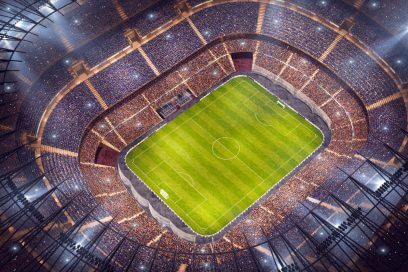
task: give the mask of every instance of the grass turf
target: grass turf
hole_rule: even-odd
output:
[[[130,150],[126,157],[127,166],[178,215],[192,230],[202,235],[212,235],[219,231],[250,206],[267,191],[289,173],[309,155],[320,146],[323,140],[321,132],[309,122],[290,108],[277,103],[278,99],[248,77],[236,77],[224,84]]]

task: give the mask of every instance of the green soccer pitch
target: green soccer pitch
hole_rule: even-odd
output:
[[[283,104],[260,85],[247,77],[241,76],[232,79],[215,90],[130,150],[126,157],[127,166],[195,232],[201,235],[213,235],[221,230],[249,207],[311,154],[322,144],[323,136],[319,129],[290,108]]]

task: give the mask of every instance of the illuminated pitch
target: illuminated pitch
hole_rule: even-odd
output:
[[[126,157],[126,162],[129,168],[165,203],[195,232],[201,235],[213,235],[220,231],[248,208],[317,149],[323,143],[323,136],[319,129],[280,101],[263,87],[249,78],[241,76],[232,79],[217,89],[133,148]]]

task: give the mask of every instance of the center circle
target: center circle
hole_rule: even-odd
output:
[[[237,157],[240,152],[240,146],[238,142],[233,138],[229,137],[221,137],[217,139],[212,143],[212,151],[213,155],[219,159],[224,160],[231,160]]]

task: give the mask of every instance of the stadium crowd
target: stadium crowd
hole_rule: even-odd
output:
[[[160,244],[163,248],[176,246],[181,241],[185,244],[190,244],[187,248],[194,251],[194,245],[179,239],[164,227],[159,225],[149,216],[131,199],[120,182],[114,175],[114,167],[101,170],[99,165],[92,165],[97,146],[102,142],[107,142],[119,150],[142,135],[162,120],[153,111],[184,88],[190,88],[196,95],[200,95],[233,71],[229,56],[220,54],[234,52],[254,50],[259,46],[256,56],[255,64],[269,71],[282,80],[293,86],[296,91],[300,90],[325,112],[331,121],[333,139],[328,148],[331,152],[325,151],[298,172],[278,189],[287,192],[294,192],[283,199],[273,197],[266,199],[261,208],[256,208],[248,216],[251,227],[266,230],[279,228],[281,221],[271,220],[270,214],[283,218],[292,212],[301,200],[306,198],[331,174],[329,170],[338,162],[349,156],[362,145],[367,137],[367,130],[364,125],[354,126],[353,123],[364,120],[365,116],[357,99],[351,94],[331,75],[306,58],[302,58],[301,53],[291,51],[289,47],[264,41],[250,40],[241,38],[216,45],[198,55],[165,76],[154,81],[136,95],[131,95],[98,118],[86,132],[80,153],[80,160],[91,164],[80,165],[85,181],[91,181],[89,187],[92,193],[103,205],[105,209],[125,220],[122,227],[128,227],[132,224],[137,224],[137,231],[131,231],[129,235],[136,235],[137,240],[145,244],[154,243],[156,238],[164,233],[170,242]],[[116,84],[117,91],[107,92],[114,87],[103,87],[102,83],[94,78],[90,80],[103,98],[111,104],[118,100],[117,94],[124,90],[137,90],[134,86],[130,87]],[[248,237],[242,237],[241,228],[248,228],[246,219],[240,223],[225,235],[226,239],[233,242],[234,246],[244,248],[248,246]],[[220,250],[230,248],[231,244],[220,239],[220,244],[215,243]],[[72,144],[76,141],[69,140],[66,144],[61,140],[61,149],[73,149],[67,143]],[[276,66],[264,61],[266,58],[279,65],[279,72]],[[252,238],[254,242],[262,236],[255,233]],[[63,103],[60,104],[61,112],[67,113]],[[68,133],[74,137],[76,133],[65,130],[61,134]],[[149,235],[147,235],[139,229],[149,229]],[[126,207],[119,203],[133,203]],[[85,101],[93,97],[83,96]],[[97,101],[93,99],[93,105],[98,106]],[[303,185],[299,191],[299,180]],[[127,221],[133,215],[137,218]],[[359,133],[353,130],[358,127]],[[87,87],[81,85],[78,89]],[[86,147],[92,145],[92,150]],[[308,182],[313,179],[313,185]],[[359,135],[358,139],[352,135]],[[111,78],[115,77],[114,72]]]
[[[205,44],[186,20],[167,30],[141,46],[157,71],[146,60],[140,51],[136,50],[117,60],[85,82],[73,87],[56,105],[46,122],[41,140],[43,155],[40,159],[51,185],[62,183],[61,189],[72,194],[85,190],[79,197],[82,203],[99,203],[103,209],[95,213],[98,220],[104,222],[112,221],[112,230],[104,234],[99,250],[111,252],[123,233],[135,240],[121,256],[129,256],[137,247],[137,255],[131,265],[136,271],[151,265],[157,270],[172,270],[166,265],[174,260],[179,267],[185,265],[204,270],[216,262],[219,268],[229,270],[238,263],[242,271],[250,271],[256,267],[251,256],[253,252],[248,247],[263,243],[275,233],[286,231],[292,225],[288,216],[300,217],[304,210],[298,204],[309,199],[324,199],[330,191],[343,181],[345,175],[335,167],[340,165],[350,173],[362,164],[362,160],[356,152],[386,163],[390,156],[379,151],[375,143],[379,139],[397,148],[404,136],[398,133],[398,125],[406,123],[405,105],[401,97],[367,111],[367,107],[399,92],[398,86],[382,67],[349,40],[342,38],[325,58],[321,57],[339,34],[305,15],[277,5],[267,5],[261,38],[248,35],[256,32],[259,4],[239,2],[215,5],[191,15],[190,19],[209,45]],[[294,94],[313,102],[315,108],[328,116],[331,140],[321,153],[310,158],[307,164],[285,180],[238,222],[225,232],[222,238],[209,244],[192,243],[178,237],[166,226],[159,225],[128,193],[113,167],[96,164],[95,160],[98,147],[105,145],[118,152],[165,121],[156,110],[186,89],[197,98],[209,91],[214,86],[234,74],[235,70],[230,54],[235,52],[253,52],[253,72],[264,75],[285,86]],[[127,46],[122,32],[127,28],[135,28],[143,37],[178,16],[174,7],[175,1],[167,1],[166,5],[154,4],[140,15],[113,28],[54,65],[33,84],[30,91],[36,94],[23,103],[19,127],[31,135],[35,135],[43,113],[56,93],[72,80],[64,60],[82,58],[92,67],[103,62],[110,56]],[[376,29],[368,28],[365,15],[371,16],[393,30],[396,26],[382,20],[375,11],[364,5],[363,14],[356,18],[351,33],[386,59],[403,76],[406,66],[397,66],[394,55],[376,45],[386,37],[380,37]],[[337,25],[352,14],[355,8],[340,1],[332,1],[328,7],[309,1],[288,1],[299,8],[312,12]],[[123,0],[119,3],[132,15],[142,11],[142,3],[136,7]],[[75,222],[85,214],[84,209],[72,209],[69,213]],[[341,219],[344,213],[324,208],[321,213]],[[95,17],[81,16],[81,25],[86,25]],[[77,39],[89,35],[90,29],[78,34]],[[192,7],[206,1],[188,0]],[[384,12],[395,17],[393,8],[385,8]],[[358,198],[345,188],[344,196]],[[111,18],[112,7],[107,7],[105,16]],[[20,156],[34,157],[34,153],[29,150]],[[93,228],[92,222],[88,222],[95,235],[99,222]],[[117,18],[109,22],[113,25],[120,24]],[[288,232],[287,237],[299,237]],[[125,265],[126,261],[114,260]]]
[[[329,73],[298,53],[292,52],[288,47],[263,41],[239,39],[225,42],[225,46],[218,44],[201,53],[150,83],[135,95],[132,95],[102,115],[88,129],[81,147],[93,146],[93,153],[101,142],[108,142],[119,135],[129,144],[148,131],[153,126],[161,122],[152,109],[156,109],[180,91],[190,87],[197,96],[204,93],[214,84],[232,72],[230,69],[226,75],[215,59],[218,54],[210,54],[218,49],[240,51],[243,46],[247,46],[245,50],[255,49],[258,43],[260,52],[256,52],[255,66],[259,65],[272,73],[277,70],[264,62],[264,47],[275,54],[267,57],[280,65],[281,69],[290,68],[306,79],[301,85],[290,74],[281,73],[281,79],[301,89],[304,84],[309,81],[308,85],[301,91],[326,113],[331,122],[332,138],[327,150],[314,158],[304,167],[277,189],[277,192],[286,192],[286,198],[278,198],[273,194],[264,201],[261,206],[253,209],[246,219],[239,223],[225,234],[225,238],[213,243],[220,252],[227,251],[232,245],[225,241],[232,241],[233,246],[246,249],[250,238],[253,244],[265,238],[255,232],[248,237],[242,237],[242,228],[248,229],[250,226],[258,231],[262,229],[269,233],[274,229],[282,228],[285,217],[297,207],[299,202],[310,195],[333,174],[334,166],[344,162],[346,157],[350,156],[365,143],[367,136],[366,117],[359,101],[349,90],[345,90],[333,74]],[[141,208],[125,208],[115,199],[125,198],[137,207],[137,203],[129,198],[121,181],[113,176],[114,169],[109,170],[111,174],[103,174],[107,171],[96,171],[94,166],[82,165],[82,171],[91,172],[92,177],[84,180],[98,180],[91,187],[94,195],[102,195],[99,199],[112,214],[122,214],[121,218],[130,218],[134,215],[140,213]],[[139,235],[141,232],[129,233],[137,235],[137,240],[142,239],[147,244],[165,232],[160,245],[164,249],[178,247],[180,242],[184,243],[183,249],[194,251],[195,245],[179,238],[152,220],[146,213],[124,223],[122,227],[131,225],[135,221],[140,226],[146,226],[152,235]],[[88,150],[81,150],[80,161],[84,153],[84,161],[92,164],[94,156],[89,156]],[[111,129],[103,131],[98,128],[107,120],[111,120]],[[109,189],[104,189],[101,181],[109,179]],[[217,60],[225,58],[226,65],[232,67],[226,55]],[[214,78],[213,70],[222,73]],[[97,130],[100,137],[94,137]],[[108,194],[115,194],[111,198]],[[291,56],[290,62],[286,60]],[[140,110],[143,114],[139,115]]]

